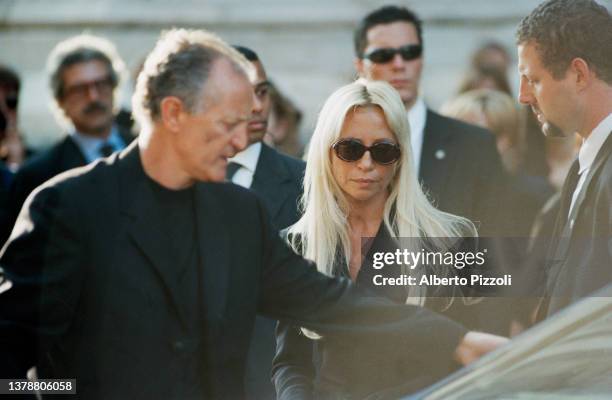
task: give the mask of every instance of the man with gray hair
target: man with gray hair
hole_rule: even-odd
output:
[[[90,35],[79,35],[65,40],[56,45],[49,56],[47,64],[51,89],[57,118],[68,133],[65,137],[45,152],[23,165],[14,178],[9,195],[9,218],[7,230],[12,227],[26,198],[36,187],[56,175],[69,169],[84,165],[121,149],[133,140],[129,127],[120,126],[114,123],[116,90],[125,67],[112,43],[106,39]],[[0,246],[4,243],[10,232],[0,233]]]
[[[329,336],[344,337],[384,335],[398,339],[398,349],[427,366],[429,358],[446,357],[467,363],[506,341],[502,338],[469,331],[452,321],[417,306],[394,305],[380,299],[360,297],[349,280],[334,279],[318,273],[312,265],[295,254],[280,239],[271,224],[262,202],[251,191],[224,182],[228,159],[247,146],[246,128],[253,106],[253,89],[248,76],[249,62],[215,36],[203,31],[172,30],[164,34],[144,64],[133,99],[133,109],[142,129],[138,141],[119,154],[67,172],[40,186],[26,202],[21,223],[0,255],[0,264],[12,286],[0,295],[0,378],[22,378],[29,367],[36,364],[39,378],[76,379],[78,396],[88,399],[146,398],[151,399],[244,399],[244,368],[256,313],[287,320]]]

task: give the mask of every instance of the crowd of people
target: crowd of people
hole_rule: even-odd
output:
[[[516,34],[519,80],[517,102],[507,72],[515,66],[506,47],[489,41],[475,52],[458,93],[436,112],[427,106],[419,85],[424,66],[423,22],[414,11],[402,6],[382,6],[362,17],[354,32],[356,80],[339,88],[324,103],[304,154],[296,133],[302,113],[272,82],[256,49],[227,44],[212,32],[175,28],[162,34],[138,72],[130,112],[117,109],[116,93],[126,69],[112,42],[94,35],[79,35],[58,43],[48,57],[49,82],[57,117],[67,134],[49,149],[36,153],[28,150],[18,128],[19,75],[9,66],[0,69],[0,378],[29,379],[76,379],[81,398],[248,399],[286,399],[393,398],[420,390],[508,342],[509,338],[612,282],[612,60],[612,15],[594,0],[546,0],[520,21]],[[376,275],[391,279],[425,274],[424,269],[374,267],[373,257],[410,237],[410,251],[461,252],[479,236],[496,248],[492,269],[513,275],[525,298],[495,290],[486,293],[415,285],[379,286]],[[434,269],[440,277],[463,276],[462,268]]]

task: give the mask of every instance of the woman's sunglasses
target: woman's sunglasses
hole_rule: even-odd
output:
[[[414,60],[419,58],[422,54],[422,46],[418,44],[414,45],[408,45],[402,46],[398,48],[379,48],[365,54],[364,57],[374,63],[380,64],[387,63],[393,59],[396,54],[400,54],[403,60],[408,61]]]
[[[338,157],[344,161],[353,162],[360,160],[362,158],[366,151],[369,151],[372,159],[375,163],[386,165],[391,164],[399,160],[401,153],[400,147],[396,143],[383,141],[375,143],[371,146],[366,146],[360,141],[356,139],[343,139],[334,143],[332,147]]]

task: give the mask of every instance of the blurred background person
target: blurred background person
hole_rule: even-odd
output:
[[[113,44],[105,39],[89,35],[80,35],[65,40],[56,45],[48,59],[49,84],[54,98],[58,118],[68,132],[65,137],[48,150],[34,157],[22,166],[16,174],[11,185],[8,210],[9,218],[0,235],[0,243],[5,242],[24,202],[32,190],[52,177],[66,170],[87,164],[100,157],[104,157],[123,148],[133,140],[130,129],[114,123],[116,89],[125,68]]]
[[[512,64],[513,60],[506,47],[498,41],[491,40],[478,47],[472,54],[468,68],[459,86],[458,94],[477,89],[491,89],[503,92],[514,98],[514,94],[509,76],[509,70],[514,67]],[[546,177],[549,173],[549,168],[543,155],[547,153],[546,142],[532,113],[527,107],[521,107],[521,128],[523,132],[524,152],[520,167],[521,171],[527,175]]]
[[[535,216],[547,200],[553,193],[553,189],[544,177],[526,175],[521,169],[525,155],[525,147],[524,130],[521,125],[522,120],[518,106],[514,100],[508,94],[492,89],[479,89],[466,92],[443,105],[440,111],[444,115],[456,118],[486,128],[495,135],[496,145],[504,166],[510,178],[507,192],[503,199],[499,199],[504,206],[499,211],[509,214],[505,219],[511,223],[507,236],[528,237]]]
[[[4,162],[4,167],[8,168],[14,171],[19,167],[29,153],[25,146],[22,136],[19,131],[18,126],[19,121],[18,116],[19,94],[21,86],[21,81],[16,71],[5,65],[0,65],[0,160]]]
[[[443,250],[453,238],[476,235],[475,227],[468,220],[438,210],[431,205],[418,183],[410,143],[410,131],[403,104],[397,92],[386,82],[360,80],[334,91],[323,107],[309,146],[302,203],[305,214],[286,233],[287,239],[294,250],[306,258],[316,262],[320,271],[328,275],[349,278],[365,290],[371,290],[398,303],[414,303],[427,306],[461,320],[467,315],[462,299],[454,299],[453,307],[442,299],[433,299],[437,291],[420,286],[375,286],[373,280],[375,273],[394,278],[407,273],[406,267],[394,266],[376,271],[372,265],[373,252],[388,248],[399,238],[413,238],[412,245],[417,249]],[[411,359],[395,357],[397,343],[390,341],[371,343],[322,339],[313,341],[297,326],[281,320],[277,329],[277,352],[273,365],[273,378],[279,399],[318,399],[363,398],[370,394],[402,386],[400,393],[420,388],[446,375],[457,366],[447,360],[435,359],[427,348],[416,351]],[[443,340],[446,332],[430,332]],[[363,238],[373,238],[364,248]],[[441,274],[448,275],[454,272],[446,269]]]
[[[494,67],[486,66],[473,66],[467,72],[459,88],[459,94],[478,89],[488,89],[497,90],[512,96],[512,91],[506,74],[502,71]]]
[[[477,68],[487,68],[499,71],[507,79],[508,70],[512,65],[512,58],[506,47],[502,43],[492,40],[484,43],[475,50],[471,58],[471,66]]]
[[[546,217],[538,217],[542,208],[555,191],[545,176],[528,175],[522,167],[524,162],[525,152],[524,126],[520,108],[513,98],[501,91],[490,89],[477,89],[463,93],[443,105],[440,111],[442,114],[484,127],[495,135],[497,148],[509,177],[506,194],[499,201],[498,212],[504,215],[504,220],[508,221],[502,249],[504,255],[501,260],[506,270],[512,273],[514,286],[529,294],[528,288],[534,281],[533,277],[541,267],[534,264],[534,260],[540,258],[542,249],[547,247],[544,242],[538,241],[535,247],[529,240],[535,221]],[[504,305],[512,315],[510,325],[511,335],[518,333],[530,325],[529,320],[536,303],[529,300],[519,300],[515,291],[514,298]]]
[[[269,81],[269,93],[271,105],[270,115],[268,121],[268,130],[263,140],[268,145],[276,148],[283,153],[296,157],[301,158],[303,154],[304,148],[303,144],[300,139],[299,129],[302,118],[302,113],[298,107],[284,94],[280,90],[272,81]]]

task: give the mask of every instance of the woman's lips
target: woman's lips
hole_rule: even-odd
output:
[[[356,179],[351,179],[358,184],[363,185],[367,185],[375,183],[378,180],[366,178],[360,178]]]

